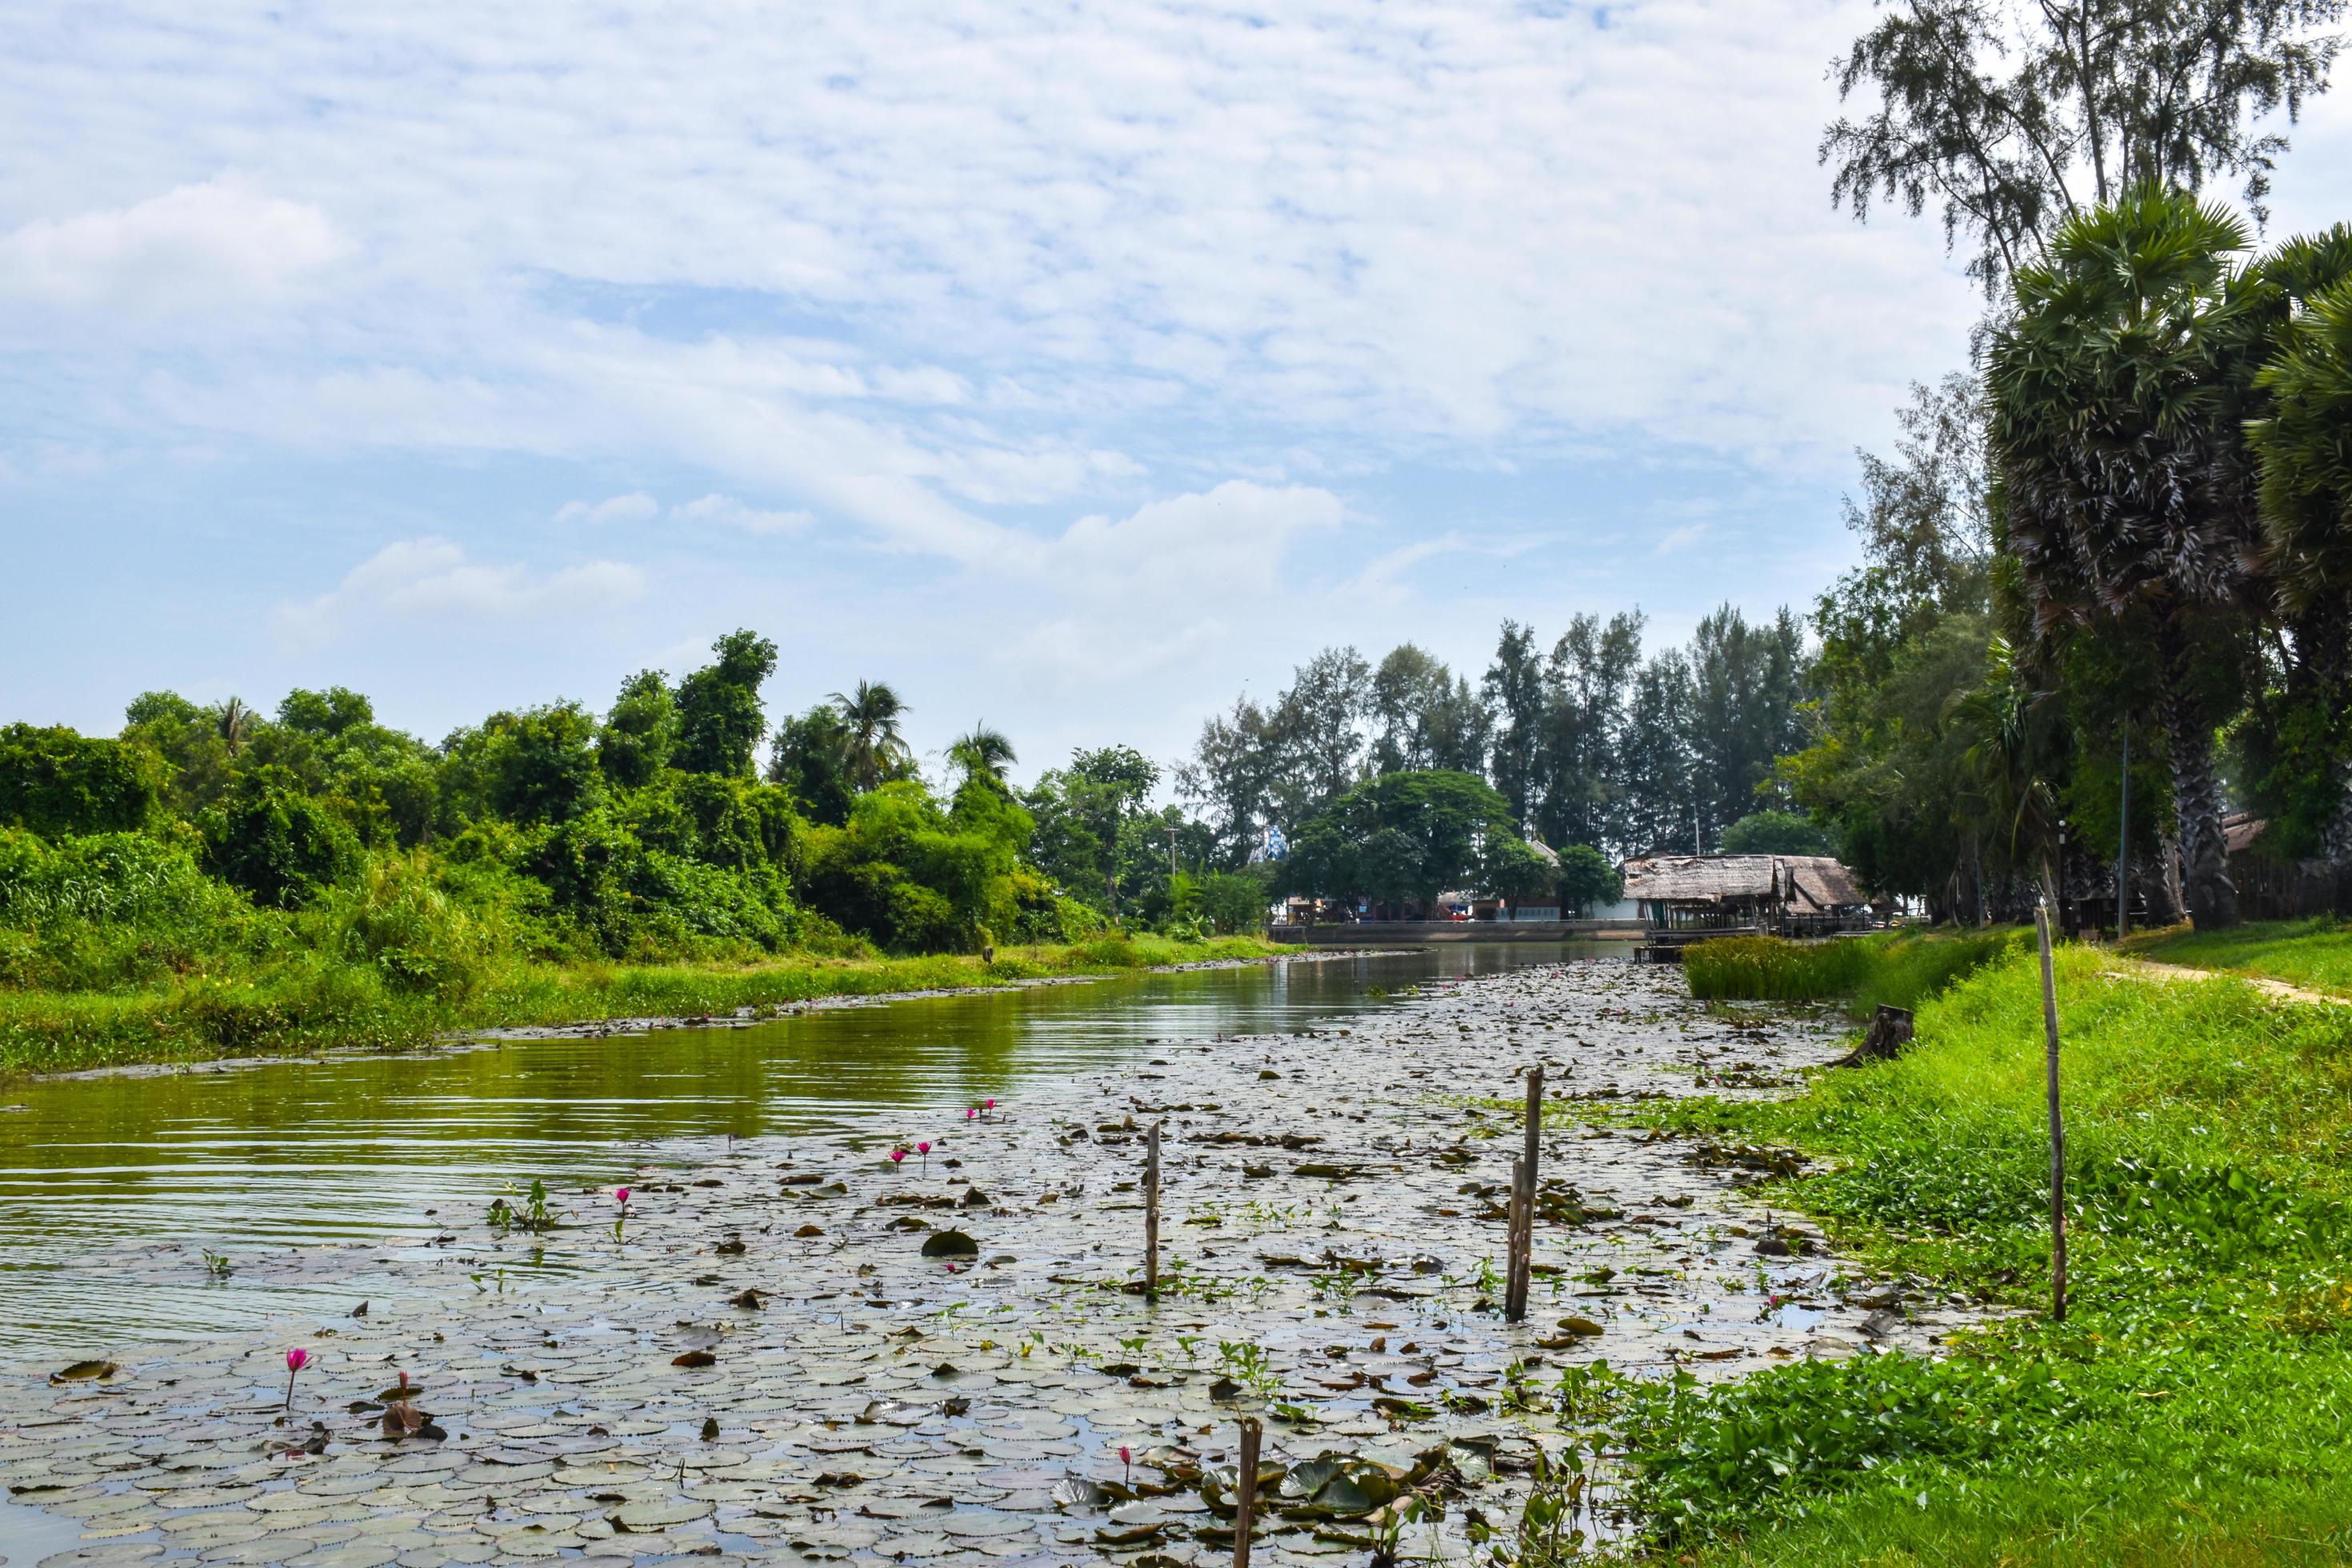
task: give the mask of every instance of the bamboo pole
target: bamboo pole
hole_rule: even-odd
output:
[[[2053,1279],[2053,1320],[2063,1321],[2066,1314],[2067,1260],[2064,1218],[2064,1141],[2061,1098],[2060,1055],[2060,1027],[2055,996],[2052,939],[2046,904],[2036,906],[2036,921],[2046,1042],[2047,1105],[2050,1137],[2050,1209]]]
[[[1256,1417],[1244,1417],[1240,1423],[1240,1460],[1237,1472],[1234,1568],[1248,1568],[1254,1523],[1256,1483],[1263,1426]]]
[[[1147,1300],[1156,1302],[1158,1292],[1160,1241],[1160,1205],[1161,1170],[1160,1141],[1162,1122],[1155,1121],[1148,1132],[1145,1176],[1145,1233],[1144,1294]]]
[[[1507,1321],[1517,1322],[1525,1319],[1531,1282],[1532,1237],[1538,1181],[1543,1068],[1538,1063],[1527,1071],[1522,1155],[1514,1164],[1510,1228],[1510,1247],[1505,1304]]]

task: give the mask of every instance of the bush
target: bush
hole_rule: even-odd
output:
[[[107,738],[84,737],[65,727],[39,728],[17,722],[0,729],[0,826],[17,826],[49,837],[137,830],[151,825],[163,800],[166,766],[150,748]]]
[[[228,798],[203,815],[202,826],[209,868],[223,879],[249,892],[258,903],[292,910],[311,901],[328,886],[359,868],[362,854],[356,836],[341,818],[319,800],[300,791],[291,775],[274,765],[240,775]]]

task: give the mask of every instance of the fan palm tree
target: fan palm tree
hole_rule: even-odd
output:
[[[257,715],[237,698],[233,697],[214,708],[212,715],[215,732],[223,741],[229,755],[234,757],[241,751],[257,721]]]
[[[947,758],[967,779],[984,774],[1002,783],[1009,767],[1018,761],[1013,742],[1002,732],[982,722],[950,743]]]
[[[2044,263],[2019,269],[2012,316],[1995,337],[1988,369],[1996,517],[2038,635],[2050,639],[2082,625],[2149,640],[2159,679],[2157,705],[2168,739],[2176,812],[2193,917],[2200,928],[2237,923],[2236,890],[2227,876],[2211,720],[2194,696],[2193,634],[2200,620],[2228,616],[2253,586],[2248,570],[2259,543],[2252,468],[2242,438],[2269,290],[2233,262],[2248,237],[2236,218],[2188,195],[2146,188],[2063,226]]]
[[[846,760],[849,773],[861,791],[871,792],[907,757],[909,752],[900,729],[900,721],[908,709],[888,683],[860,680],[851,694],[834,693],[830,700],[847,726]]]
[[[2265,415],[2246,427],[2259,461],[2264,547],[2262,561],[2278,609],[2291,634],[2295,658],[2289,672],[2289,695],[2325,735],[2331,766],[2315,771],[2332,786],[2333,800],[2326,803],[2319,847],[2343,885],[2352,878],[2352,742],[2346,719],[2352,707],[2352,442],[2346,438],[2352,426],[2352,226],[2339,225],[2326,234],[2291,240],[2263,263],[2259,270],[2283,295],[2273,357],[2256,377],[2256,387],[2270,399]]]

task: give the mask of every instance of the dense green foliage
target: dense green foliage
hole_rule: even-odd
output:
[[[1328,649],[1295,671],[1292,686],[1265,707],[1245,699],[1205,723],[1192,760],[1177,772],[1178,789],[1202,816],[1213,854],[1236,868],[1265,844],[1269,827],[1295,840],[1367,779],[1399,773],[1465,773],[1484,779],[1504,801],[1513,830],[1558,847],[1584,846],[1612,857],[1716,845],[1727,826],[1787,796],[1774,762],[1803,742],[1802,708],[1810,694],[1801,625],[1787,611],[1757,625],[1727,604],[1701,620],[1688,647],[1643,658],[1641,613],[1577,616],[1548,650],[1528,626],[1505,622],[1493,661],[1475,688],[1412,644],[1401,645],[1372,668],[1352,648]]]
[[[2352,1539],[2352,1455],[2339,1440],[2352,1398],[2352,1011],[2273,1002],[2235,982],[2159,984],[2115,977],[2094,952],[2065,949],[2058,964],[2065,1057],[2073,1310],[2063,1325],[2048,1321],[2047,1151],[2038,966],[2029,951],[1992,963],[1920,1006],[1916,1044],[1895,1062],[1832,1073],[1793,1101],[1684,1102],[1653,1113],[1675,1130],[1790,1145],[1825,1157],[1821,1173],[1782,1182],[1771,1200],[1811,1210],[1880,1268],[2025,1309],[1947,1342],[1943,1360],[1890,1356],[1777,1368],[1711,1390],[1685,1383],[1577,1390],[1589,1407],[1600,1393],[1637,1469],[1631,1496],[1685,1558],[1707,1563],[2340,1561]]]
[[[533,968],[773,966],[782,958],[985,952],[998,943],[1058,947],[1091,937],[1115,917],[1191,939],[1255,931],[1268,897],[1260,871],[1205,869],[1201,830],[1165,836],[1181,818],[1146,807],[1157,768],[1126,747],[1083,752],[1023,799],[1003,779],[1011,744],[982,727],[958,743],[951,795],[923,780],[898,732],[901,701],[871,681],[778,728],[765,779],[753,772],[775,646],[740,631],[718,640],[713,662],[673,686],[657,671],[632,676],[602,716],[571,700],[493,715],[432,745],[379,724],[367,698],[342,688],[290,692],[268,719],[234,700],[208,710],[166,691],[139,697],[117,738],[12,725],[0,737],[0,1054],[19,1063],[156,1054],[410,1037],[457,1021],[535,1016],[541,999],[570,993]],[[783,981],[720,994],[793,995]]]

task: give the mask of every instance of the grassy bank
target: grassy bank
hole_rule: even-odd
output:
[[[2068,1321],[2048,1321],[2047,1153],[2038,971],[2029,952],[2000,959],[1920,1006],[1916,1047],[1895,1062],[1828,1073],[1805,1096],[1777,1103],[1683,1102],[1654,1113],[1680,1131],[1802,1149],[1827,1165],[1768,1189],[1769,1201],[1816,1215],[1841,1247],[1914,1280],[1913,1295],[1965,1292],[2019,1314],[1955,1340],[1941,1361],[1894,1356],[1781,1366],[1710,1391],[1592,1379],[1566,1394],[1626,1444],[1662,1561],[1698,1564],[2335,1563],[2352,1558],[2352,1014],[2274,1001],[2233,980],[2160,985],[2116,977],[2096,952],[2069,948],[2060,954],[2074,1290]]]
[[[2305,920],[2255,922],[2219,931],[2196,932],[2184,926],[2133,938],[2126,943],[2127,952],[2159,962],[2259,975],[2309,988],[2352,995],[2352,929],[2331,915]]]
[[[1882,1004],[1912,1008],[1958,978],[2011,950],[2021,938],[2015,930],[1982,931],[1895,931],[1803,942],[1770,937],[1724,938],[1695,944],[1683,954],[1692,995],[1709,1000],[1839,1001],[1859,1016]]]
[[[0,989],[0,1072],[36,1072],[340,1047],[401,1047],[462,1029],[583,1022],[614,1017],[698,1016],[827,996],[866,995],[946,987],[1008,984],[1025,979],[1119,972],[1151,965],[1262,957],[1297,951],[1244,936],[1189,942],[1150,936],[1111,937],[1075,944],[1000,949],[992,963],[964,954],[904,958],[791,956],[729,963],[498,963],[458,995],[405,989],[385,980],[380,969],[325,959],[284,963],[257,979],[192,977],[102,993]]]

